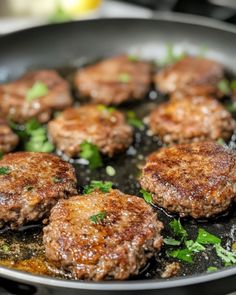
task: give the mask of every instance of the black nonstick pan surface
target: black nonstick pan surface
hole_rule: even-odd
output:
[[[75,69],[101,58],[123,53],[137,54],[152,61],[160,60],[166,54],[166,43],[172,43],[175,48],[197,54],[201,47],[208,47],[206,55],[223,63],[232,75],[236,75],[236,60],[235,56],[236,42],[236,29],[230,26],[190,16],[186,17],[179,15],[159,15],[154,19],[115,19],[93,20],[45,26],[17,32],[0,38],[0,81],[4,82],[16,78],[28,70],[44,68],[55,68],[70,81]],[[91,294],[115,294],[122,291],[123,294],[134,294],[138,292],[145,294],[210,294],[225,294],[236,290],[236,267],[225,267],[210,249],[203,254],[196,255],[193,264],[181,264],[181,270],[177,277],[169,279],[161,279],[160,274],[166,262],[174,260],[166,257],[164,252],[154,257],[140,275],[132,278],[125,282],[103,282],[99,283],[76,281],[69,280],[62,276],[55,277],[39,275],[34,275],[0,266],[0,291],[6,289],[10,292],[8,279],[24,283],[21,288],[29,288],[27,294]],[[117,156],[111,160],[104,157],[104,167],[92,172],[84,165],[74,162],[78,178],[78,191],[91,180],[111,180],[116,187],[127,193],[139,195],[139,186],[137,180],[140,165],[143,163],[144,157],[161,146],[157,138],[153,138],[148,135],[147,129],[136,130],[133,146],[125,153]],[[0,232],[0,239],[12,246],[9,254],[5,254],[0,259],[16,259],[21,260],[33,257],[41,257],[43,250],[41,243],[41,225],[30,225],[15,233],[5,229]],[[222,238],[224,245],[236,240],[236,216],[234,205],[227,214],[209,221],[195,221],[187,218],[181,221],[192,239],[196,237],[198,227],[202,227],[208,231]],[[152,90],[143,102],[126,104],[118,109],[127,111],[132,110],[142,119],[154,106],[166,98]],[[159,218],[166,225],[163,236],[170,235],[168,224],[174,218],[156,207]],[[116,175],[111,177],[107,175],[105,167],[109,164],[116,169]],[[219,270],[213,273],[206,273],[207,266],[215,265]],[[233,149],[234,135],[231,142]],[[14,294],[24,294],[18,291]]]

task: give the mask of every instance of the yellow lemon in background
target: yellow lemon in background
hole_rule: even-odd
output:
[[[78,16],[76,15],[86,14],[93,10],[94,10],[99,7],[102,1],[100,0],[60,0],[60,3],[62,10],[72,16]]]

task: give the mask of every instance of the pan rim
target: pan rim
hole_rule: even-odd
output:
[[[10,269],[0,265],[0,277],[8,279],[12,279],[26,283],[31,283],[44,286],[48,286],[64,288],[69,288],[85,290],[95,290],[108,291],[115,290],[119,291],[132,290],[143,290],[173,288],[208,282],[236,275],[236,267],[230,267],[211,273],[196,274],[184,277],[172,278],[167,280],[159,279],[144,280],[122,281],[119,282],[115,281],[100,282],[80,281],[69,280],[53,278],[45,276],[32,274],[17,270]],[[159,12],[154,14],[152,18],[106,18],[68,22],[64,23],[40,25],[25,29],[16,31],[6,34],[0,36],[0,41],[5,38],[17,35],[23,32],[27,33],[32,31],[45,29],[49,27],[55,27],[79,23],[103,22],[136,21],[148,21],[152,22],[155,21],[176,22],[182,24],[189,24],[197,26],[215,29],[234,34],[236,34],[236,26],[224,23],[220,21],[210,19],[206,17],[192,15],[190,14],[162,12]]]
[[[230,267],[210,273],[205,273],[198,275],[193,275],[182,277],[166,279],[159,279],[123,281],[105,281],[99,282],[76,280],[69,280],[54,278],[49,277],[41,275],[35,275],[22,271],[10,269],[4,266],[0,266],[0,277],[12,280],[13,279],[25,283],[31,283],[39,285],[46,286],[65,288],[75,289],[82,290],[90,290],[109,291],[113,290],[120,291],[144,290],[173,288],[204,283],[217,280],[236,275],[236,267]]]
[[[84,19],[80,20],[68,21],[61,23],[57,23],[38,25],[28,28],[23,29],[0,35],[0,40],[5,38],[23,33],[31,32],[31,31],[53,27],[55,27],[81,23],[104,22],[109,21],[107,22],[115,21],[113,22],[122,21],[151,21],[149,22],[155,21],[178,22],[176,23],[188,24],[220,30],[231,33],[236,34],[236,26],[222,22],[224,21],[214,20],[204,16],[198,16],[191,14],[187,14],[176,12],[177,13],[167,12],[155,12],[152,17],[134,17],[128,18],[130,17],[118,17],[110,18],[108,17],[96,19]]]

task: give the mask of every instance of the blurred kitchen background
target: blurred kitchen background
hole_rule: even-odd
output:
[[[109,17],[141,17],[145,18],[154,17],[156,13],[162,12],[167,13],[178,12],[206,16],[215,19],[224,21],[229,23],[236,24],[236,0],[122,0],[118,1],[108,0],[0,0],[0,34],[8,33],[16,30],[42,24],[90,18]]]

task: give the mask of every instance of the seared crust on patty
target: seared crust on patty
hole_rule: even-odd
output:
[[[102,153],[112,156],[116,153],[124,150],[129,146],[133,139],[133,130],[125,121],[124,115],[119,111],[107,108],[102,105],[85,105],[80,107],[67,109],[60,115],[48,124],[50,137],[59,150],[71,157],[77,157],[80,151],[80,145],[85,141],[90,142],[97,146]]]
[[[88,279],[92,280],[113,279],[121,280],[126,279],[131,275],[137,274],[140,268],[144,266],[148,258],[152,256],[154,252],[160,250],[162,243],[162,238],[160,232],[163,226],[161,222],[157,221],[157,216],[149,205],[142,199],[135,196],[127,195],[117,190],[112,190],[108,193],[103,193],[98,190],[87,195],[75,196],[67,200],[60,200],[52,210],[50,218],[49,225],[44,228],[44,243],[48,260],[57,267],[62,269],[71,273],[73,278],[78,279]],[[96,224],[92,218],[103,211],[103,218],[98,220]]]
[[[147,159],[146,164],[142,170],[142,175],[140,181],[142,187],[153,195],[153,203],[168,210],[170,212],[178,213],[181,216],[191,216],[194,218],[207,218],[213,216],[226,210],[236,198],[236,156],[234,152],[224,147],[213,142],[201,142],[203,143],[182,144],[167,148],[163,148],[152,154]]]
[[[153,133],[161,138],[164,143],[185,143],[193,141],[216,140],[220,138],[227,140],[232,135],[233,131],[236,127],[236,123],[229,112],[217,101],[211,97],[199,96],[190,97],[184,96],[179,99],[173,99],[159,105],[151,112],[149,120],[150,127]]]
[[[6,121],[2,119],[0,119],[0,152],[3,153],[7,153],[13,150],[17,145],[19,141],[19,140],[18,136],[14,133],[13,132],[9,126],[8,126]]]
[[[53,205],[60,199],[76,194],[76,178],[74,169],[70,164],[65,162],[55,155],[45,153],[23,152],[19,152],[6,155],[0,161],[0,171],[3,170],[0,174],[0,226],[2,226],[6,223],[10,225],[12,229],[16,229],[30,221],[36,221],[48,215]]]
[[[69,85],[65,80],[58,75],[56,71],[52,70],[41,70],[27,73],[17,80],[4,84],[0,85],[0,115],[7,117],[18,123],[23,123],[32,118],[36,118],[38,121],[43,123],[49,121],[52,114],[53,110],[61,110],[71,105],[72,103],[72,99],[70,94]],[[29,101],[27,99],[27,92],[38,82],[42,83],[46,86],[48,90],[47,94]]]
[[[215,61],[208,59],[199,57],[195,57],[187,56],[182,59],[174,64],[166,67],[161,70],[155,75],[154,79],[156,87],[158,90],[164,93],[172,93],[176,91],[180,91],[190,95],[205,95],[222,96],[222,94],[217,87],[220,80],[224,78],[224,70],[223,65]]]
[[[138,60],[131,60],[127,55],[122,55],[107,59],[106,59],[96,64],[79,69],[75,77],[75,86],[78,90],[81,98],[89,98],[92,103],[101,103],[107,105],[115,104],[116,105],[129,100],[136,100],[143,99],[148,92],[151,82],[151,65],[150,63]]]

